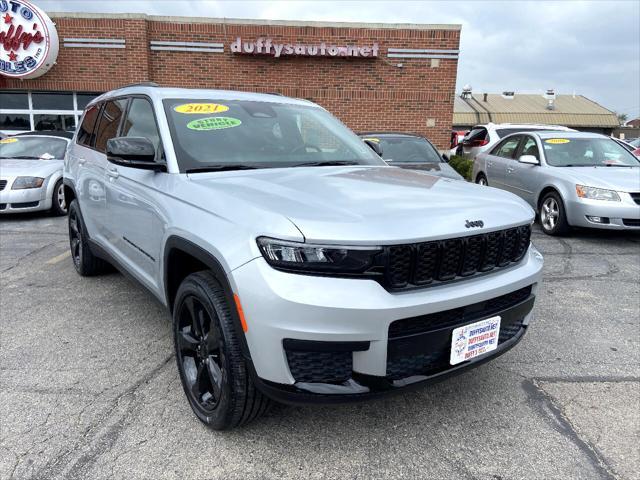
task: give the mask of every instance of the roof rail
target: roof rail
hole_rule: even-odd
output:
[[[124,85],[118,88],[123,88],[137,86],[157,87],[161,86],[160,85],[154,82],[150,81],[145,81],[141,82],[138,82],[125,85]]]

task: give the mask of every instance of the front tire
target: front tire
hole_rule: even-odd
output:
[[[241,349],[240,339],[235,327],[229,303],[221,286],[211,272],[203,271],[188,276],[181,284],[177,292],[173,316],[173,327],[177,366],[185,394],[193,411],[200,421],[214,430],[227,430],[247,423],[266,413],[272,402],[255,387]]]
[[[59,216],[66,215],[68,210],[64,192],[64,187],[62,179],[59,179],[55,184],[53,193],[52,198],[52,203],[51,212],[55,215]]]
[[[570,229],[566,216],[565,208],[561,197],[555,192],[548,192],[543,198],[540,204],[540,222],[543,232],[552,236],[557,236],[566,234]]]
[[[108,271],[110,267],[108,263],[94,255],[90,248],[85,225],[81,216],[77,199],[74,199],[69,206],[69,214],[68,218],[71,255],[76,271],[82,276],[94,276]]]
[[[477,177],[476,179],[476,183],[483,186],[488,186],[488,182],[486,177],[484,174],[480,173]]]

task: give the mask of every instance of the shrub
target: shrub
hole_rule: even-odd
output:
[[[468,181],[472,181],[471,177],[472,175],[473,161],[465,157],[455,155],[450,158],[448,163],[453,168]]]

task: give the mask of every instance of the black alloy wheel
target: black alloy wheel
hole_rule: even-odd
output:
[[[173,312],[173,327],[177,366],[185,394],[193,411],[199,420],[213,430],[224,430],[243,425],[264,414],[273,403],[257,389],[250,372],[248,362],[242,354],[243,333],[233,313],[235,307],[233,300],[229,300],[217,278],[209,271],[201,271],[189,275],[182,281],[177,291]]]
[[[222,395],[223,381],[225,375],[224,366],[224,355],[222,341],[218,326],[218,319],[211,321],[215,313],[210,313],[200,300],[195,295],[188,295],[181,304],[178,319],[176,338],[178,362],[184,374],[186,389],[192,400],[203,413],[210,414],[215,410],[219,403]]]
[[[71,256],[75,267],[80,273],[80,267],[82,263],[82,249],[83,249],[81,233],[81,224],[78,213],[76,208],[73,208],[69,213],[69,233]]]
[[[81,276],[92,276],[101,274],[111,270],[110,264],[94,255],[90,248],[85,226],[79,208],[78,200],[74,199],[69,205],[68,225],[71,256],[76,270]]]

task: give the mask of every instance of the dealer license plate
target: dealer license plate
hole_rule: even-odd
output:
[[[452,339],[450,361],[451,366],[462,362],[467,361],[497,349],[500,327],[501,316],[496,316],[454,329]]]

